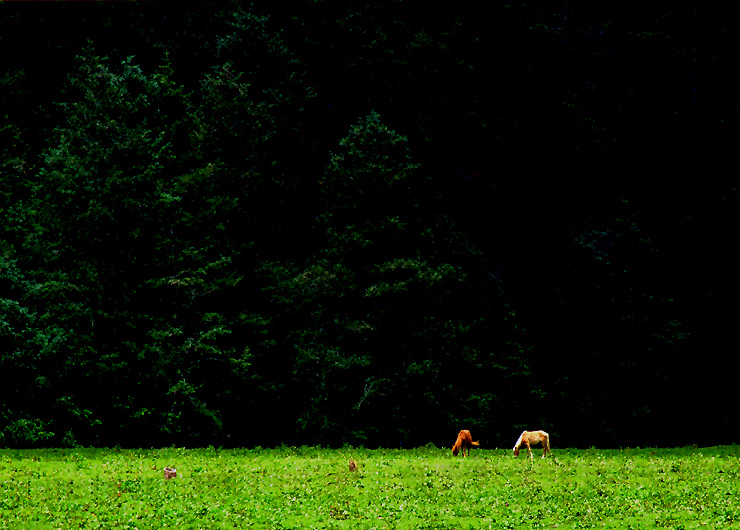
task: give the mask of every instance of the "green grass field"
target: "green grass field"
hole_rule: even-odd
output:
[[[553,448],[554,459],[514,459],[509,449],[473,450],[471,458],[453,458],[448,448],[426,447],[409,450],[330,449],[309,447],[283,447],[267,450],[176,449],[124,450],[106,449],[0,450],[0,528],[35,529],[111,528],[132,529],[172,527],[189,528],[443,529],[626,528],[740,528],[740,504],[738,480],[740,469],[740,446],[671,449],[575,450]],[[164,480],[163,467],[177,467],[177,478]],[[347,464],[351,457],[361,466],[357,472],[349,472]]]

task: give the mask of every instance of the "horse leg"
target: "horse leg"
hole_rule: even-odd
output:
[[[530,443],[526,442],[525,443],[526,447],[528,451],[528,455],[530,459],[533,459],[533,452],[532,454]]]

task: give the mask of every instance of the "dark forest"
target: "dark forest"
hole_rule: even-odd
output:
[[[483,447],[510,447],[524,428],[548,430],[554,447],[716,445],[736,442],[737,304],[738,180],[734,171],[740,113],[738,3],[732,0],[699,7],[672,2],[453,2],[438,10],[418,1],[300,0],[280,2],[0,2],[0,447],[342,445],[401,447],[451,444],[458,429],[470,429]]]

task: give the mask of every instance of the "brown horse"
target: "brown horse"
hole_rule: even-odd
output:
[[[462,447],[462,456],[465,457],[465,450],[467,447],[468,455],[470,457],[470,450],[471,446],[478,446],[479,442],[471,440],[473,439],[469,430],[461,430],[459,434],[455,443],[452,448],[453,456],[457,456]]]
[[[550,449],[549,435],[544,431],[523,431],[516,443],[513,449],[515,457],[518,457],[521,445],[525,445],[528,451],[530,458],[533,458],[532,452],[530,446],[541,443],[543,448],[543,454],[542,458],[544,458],[548,452],[552,456]]]

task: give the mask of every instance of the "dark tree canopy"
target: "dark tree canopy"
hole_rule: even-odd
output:
[[[107,2],[3,3],[0,10],[0,445],[21,447],[92,445],[255,445],[265,427],[275,431],[277,444],[450,445],[457,430],[467,428],[488,447],[508,447],[524,427],[549,430],[555,445],[719,444],[736,441],[739,428],[723,409],[733,401],[737,280],[732,253],[738,237],[738,187],[731,174],[740,107],[733,54],[735,1],[699,8],[582,2],[451,5],[437,12],[415,1],[359,2],[334,1],[232,2]],[[665,431],[679,425],[679,433],[666,440]]]

